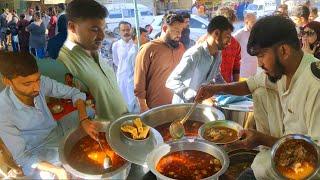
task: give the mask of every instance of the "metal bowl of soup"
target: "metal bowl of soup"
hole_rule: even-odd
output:
[[[71,174],[73,178],[90,179],[126,179],[129,173],[131,167],[131,163],[122,158],[115,152],[111,148],[105,138],[105,133],[107,130],[107,124],[101,130],[99,135],[99,139],[102,145],[104,152],[101,149],[98,143],[86,134],[82,128],[75,129],[68,135],[65,138],[61,143],[59,149],[59,156],[63,166],[67,172]],[[105,156],[105,152],[111,159],[112,167],[107,169],[103,169],[103,161]]]
[[[208,122],[201,126],[199,129],[198,133],[200,137],[210,142],[217,144],[226,144],[234,142],[240,139],[239,135],[238,135],[241,130],[243,129],[242,126],[235,122],[227,120],[217,120],[219,121]]]
[[[148,111],[142,114],[141,113],[141,118],[144,123],[156,129],[162,136],[165,142],[172,140],[169,131],[170,124],[174,121],[178,119],[182,119],[186,114],[189,110],[193,104],[173,104],[169,105],[166,105],[155,108]],[[197,105],[196,109],[191,115],[188,121],[184,124],[185,128],[185,136],[189,137],[191,136],[198,137],[198,130],[200,126],[207,122],[225,119],[224,114],[219,110],[213,107],[205,105]]]
[[[157,179],[161,180],[182,179],[196,179],[211,180],[216,179],[224,173],[227,169],[229,165],[229,159],[227,153],[221,148],[216,145],[212,144],[200,139],[190,138],[185,138],[178,141],[171,141],[165,144],[163,144],[154,149],[147,157],[147,164],[152,173],[156,175]]]
[[[278,140],[272,148],[271,154],[272,156],[272,167],[274,171],[281,179],[311,179],[316,175],[319,170],[320,166],[320,158],[319,147],[312,141],[310,137],[304,135],[298,134],[291,134],[285,136]]]

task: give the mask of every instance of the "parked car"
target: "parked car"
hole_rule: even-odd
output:
[[[119,33],[118,26],[119,22],[122,21],[126,21],[132,23],[136,22],[135,21],[135,17],[134,4],[132,3],[117,3],[113,4],[108,4],[104,6],[108,9],[109,15],[106,19],[107,24],[107,28],[115,33]],[[139,25],[140,27],[144,27],[145,25],[150,24],[152,23],[154,18],[152,9],[146,6],[141,4],[137,4],[139,19]]]
[[[192,44],[195,43],[201,36],[207,33],[207,29],[209,22],[209,21],[199,16],[191,14],[190,25],[190,38],[192,41],[191,45]],[[159,15],[154,18],[154,20],[151,25],[153,27],[153,31],[152,32],[149,36],[154,39],[156,35],[160,32],[161,32],[161,28],[163,15]],[[244,25],[243,21],[239,21],[233,24],[234,28],[234,32],[244,27]]]
[[[276,5],[276,1],[274,0],[254,0],[252,4],[249,4],[247,8],[244,12],[244,14],[249,13],[254,13],[258,19],[264,16],[271,15],[273,14],[277,7]]]

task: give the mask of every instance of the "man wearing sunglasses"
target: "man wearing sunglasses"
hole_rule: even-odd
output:
[[[278,139],[285,135],[294,133],[303,134],[315,139],[320,138],[320,123],[319,119],[320,113],[320,62],[310,54],[304,54],[301,48],[294,22],[284,17],[278,16],[269,16],[261,19],[254,25],[249,38],[248,45],[248,54],[257,56],[259,65],[265,72],[254,76],[243,82],[234,83],[223,85],[205,85],[197,92],[196,101],[200,101],[221,92],[236,95],[245,95],[252,94],[254,103],[254,114],[257,130],[245,130],[240,133],[243,139],[229,146],[230,149],[243,148],[252,149],[263,144],[268,149],[262,149],[255,159],[251,166],[252,170],[246,171],[246,174],[254,174],[255,178],[260,179],[281,179],[272,171],[271,164],[271,153],[270,149]],[[243,176],[238,179],[248,179],[248,176]]]

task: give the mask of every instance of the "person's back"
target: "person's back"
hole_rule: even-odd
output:
[[[29,44],[31,48],[44,48],[45,46],[45,35],[46,29],[43,22],[42,24],[41,22],[40,26],[33,22],[29,25],[28,29],[30,29],[30,35]]]

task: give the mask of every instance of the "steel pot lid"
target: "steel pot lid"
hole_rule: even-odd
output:
[[[120,118],[112,122],[109,127],[109,132],[106,136],[108,142],[112,149],[119,155],[126,160],[139,165],[145,165],[146,163],[146,158],[149,153],[157,146],[162,143],[163,143],[163,139],[161,135],[158,131],[153,128],[150,128],[150,137],[148,138],[144,141],[129,141],[127,137],[126,139],[121,131],[121,126],[124,122],[135,119],[136,118],[141,118],[140,116],[136,115],[129,115]]]
[[[234,103],[232,103],[222,106],[219,107],[226,110],[236,111],[247,112],[253,112],[253,103],[254,102],[246,100],[248,101],[242,101]]]

